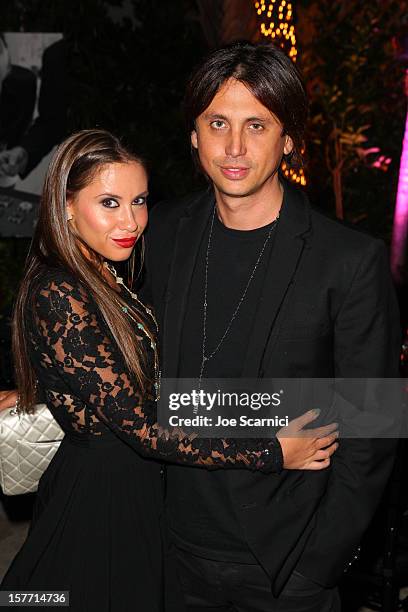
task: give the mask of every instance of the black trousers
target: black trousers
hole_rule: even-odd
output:
[[[294,572],[279,597],[272,596],[270,580],[260,565],[225,562],[204,559],[177,548],[176,552],[177,564],[177,571],[184,595],[187,612],[340,612],[341,608],[339,595],[337,589],[325,589],[298,573]]]

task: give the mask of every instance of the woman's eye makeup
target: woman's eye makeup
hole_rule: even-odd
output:
[[[104,198],[102,201],[102,205],[107,208],[115,208],[119,206],[118,201],[112,198]]]
[[[140,196],[134,200],[133,203],[139,206],[146,204],[147,196]]]
[[[119,207],[119,204],[117,200],[113,198],[104,198],[101,202],[102,205],[106,208],[112,209],[115,208]],[[141,206],[145,205],[146,204],[147,196],[139,196],[133,200],[132,205]]]

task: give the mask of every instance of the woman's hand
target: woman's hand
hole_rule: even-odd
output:
[[[288,426],[282,428],[278,431],[277,436],[281,444],[285,469],[320,470],[326,468],[330,465],[330,458],[337,449],[339,444],[335,441],[338,437],[338,424],[334,423],[313,429],[302,430],[304,426],[310,423],[317,418],[319,411],[311,410],[290,422]]]
[[[6,391],[0,391],[0,411],[3,410],[14,407],[16,405],[18,397],[18,393],[17,390],[8,390]]]

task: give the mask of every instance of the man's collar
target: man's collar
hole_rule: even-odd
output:
[[[280,230],[295,236],[302,235],[309,231],[310,227],[310,214],[311,208],[307,197],[302,191],[286,180],[282,181],[284,189],[284,196],[279,220]]]
[[[310,206],[307,196],[299,189],[286,180],[281,178],[281,181],[284,191],[283,201],[280,213],[279,225],[287,234],[296,235],[301,235],[307,232],[310,227]],[[202,213],[206,212],[210,213],[211,209],[215,202],[215,196],[213,186],[209,185],[205,190],[195,194],[186,206],[185,211],[185,216],[193,216],[200,211]]]

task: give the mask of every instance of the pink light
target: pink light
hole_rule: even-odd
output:
[[[404,282],[404,266],[405,264],[408,233],[408,115],[407,113],[400,166],[399,179],[396,206],[394,216],[393,231],[391,247],[391,268],[395,281],[400,283]],[[408,82],[408,70],[406,76]]]

